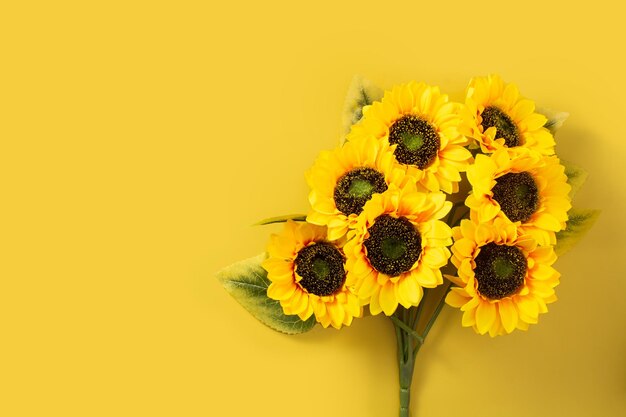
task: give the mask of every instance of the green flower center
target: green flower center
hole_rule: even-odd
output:
[[[500,245],[494,243],[490,243],[480,248],[479,253],[475,260],[476,266],[474,270],[476,279],[478,283],[478,292],[490,299],[499,299],[510,296],[518,292],[523,284],[527,269],[527,261],[524,255],[520,249],[514,246]]]
[[[409,165],[416,165],[419,169],[423,169],[429,166],[434,160],[439,151],[440,143],[439,135],[433,126],[425,120],[419,117],[411,115],[406,115],[394,122],[389,131],[389,140],[390,144],[398,144],[394,153],[397,160],[401,163]]]
[[[519,173],[508,173],[496,179],[496,185],[492,188],[493,195],[493,199],[498,202],[505,215],[513,222],[521,221],[523,223],[529,220],[539,207],[539,196],[537,184],[531,175],[527,172]]]
[[[385,214],[376,218],[373,225],[368,229],[369,237],[364,241],[364,245],[367,251],[367,257],[371,265],[379,272],[392,276],[396,276],[409,271],[418,260],[422,251],[420,234],[410,221],[404,217],[396,218]]]
[[[326,296],[334,294],[341,290],[346,278],[346,273],[344,267],[344,257],[338,248],[331,244],[326,242],[318,242],[301,249],[298,253],[295,262],[295,272],[302,278],[299,282],[300,286],[310,293],[320,296]]]
[[[334,194],[334,198],[335,204],[338,210],[347,216],[351,214],[360,214],[365,204],[371,197],[375,193],[381,193],[387,190],[388,187],[383,174],[371,168],[366,167],[362,167],[351,170],[339,178],[335,187]]]
[[[518,146],[521,144],[519,131],[516,125],[508,115],[498,108],[493,106],[487,106],[481,114],[482,122],[482,126],[484,130],[492,127],[496,127],[496,139],[500,138],[504,138],[506,147],[513,147]]]

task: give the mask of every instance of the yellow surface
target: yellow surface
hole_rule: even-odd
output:
[[[592,175],[576,200],[580,206],[603,208],[603,215],[586,240],[556,264],[563,275],[557,304],[530,331],[492,340],[460,327],[461,313],[446,308],[420,355],[413,390],[415,416],[569,416],[626,416],[626,282],[624,222],[626,196],[624,192],[626,69],[623,59],[624,21],[616,2],[599,0],[578,9],[574,2],[332,2],[238,3],[130,2],[5,2],[0,9],[0,212],[0,416],[168,416],[377,417],[398,415],[394,337],[391,324],[382,317],[366,318],[341,331],[317,329],[298,338],[274,334],[251,317],[215,282],[214,273],[226,264],[262,251],[273,227],[249,228],[259,218],[307,210],[304,174],[320,150],[333,147],[340,134],[342,101],[353,74],[360,73],[384,87],[414,79],[439,85],[457,99],[471,76],[497,72],[543,106],[572,113],[557,139],[559,155],[586,167]]]

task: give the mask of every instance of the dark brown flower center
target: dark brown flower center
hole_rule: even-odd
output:
[[[395,218],[389,215],[381,215],[375,219],[374,224],[368,229],[369,237],[363,242],[367,250],[367,257],[371,265],[378,271],[391,276],[396,276],[409,271],[418,260],[421,253],[421,237],[418,231],[409,220],[403,217]]]
[[[389,131],[389,140],[390,144],[398,144],[394,153],[397,160],[401,163],[409,165],[416,165],[419,169],[423,169],[429,166],[434,160],[439,151],[440,143],[439,135],[433,126],[425,120],[419,117],[411,115],[406,115],[394,122]]]
[[[338,248],[331,244],[326,242],[318,242],[301,249],[298,253],[295,262],[295,271],[302,279],[298,282],[302,287],[310,293],[320,296],[326,296],[334,294],[342,288],[346,278],[346,273],[344,267],[344,257]]]
[[[493,242],[481,247],[478,255],[475,260],[476,266],[474,270],[476,279],[478,283],[478,292],[489,299],[501,299],[513,295],[520,289],[523,284],[527,269],[527,261],[524,255],[520,249],[514,246],[500,245]]]
[[[506,147],[512,147],[519,146],[521,143],[519,131],[515,123],[508,115],[498,108],[494,106],[487,106],[481,114],[482,124],[484,131],[492,127],[496,127],[496,139],[504,138]]]
[[[371,168],[365,167],[361,167],[352,170],[343,175],[338,181],[335,187],[334,194],[334,198],[335,204],[338,210],[347,216],[351,214],[360,214],[366,202],[371,199],[373,193],[381,193],[387,190],[388,187],[383,174]]]
[[[521,221],[522,223],[528,221],[538,208],[539,204],[539,197],[538,188],[532,176],[527,172],[519,173],[508,173],[496,179],[496,185],[492,188],[493,195],[493,199],[498,202],[505,215],[513,222]]]

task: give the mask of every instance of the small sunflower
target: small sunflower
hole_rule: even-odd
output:
[[[302,320],[307,320],[313,313],[318,321],[325,328],[330,325],[338,329],[343,325],[349,326],[354,317],[361,317],[362,309],[357,297],[346,284],[345,258],[341,249],[336,245],[326,241],[326,228],[304,223],[288,221],[281,234],[271,236],[267,249],[269,257],[261,264],[267,271],[271,283],[267,291],[269,297],[279,301],[285,313],[289,315],[297,314]]]
[[[341,147],[330,151],[325,151],[320,154],[314,165],[306,175],[307,181],[311,189],[309,199],[312,209],[307,218],[310,223],[328,227],[328,239],[337,240],[346,234],[349,228],[354,226],[357,216],[362,212],[364,204],[375,194],[384,192],[392,184],[400,186],[409,180],[404,172],[395,161],[392,152],[386,144],[373,138],[364,138],[348,142]]]
[[[407,308],[418,305],[423,295],[422,287],[432,288],[443,283],[440,268],[447,264],[450,254],[447,246],[451,244],[451,228],[446,224],[439,220],[449,212],[451,205],[442,192],[432,193],[419,192],[414,184],[410,184],[401,189],[392,186],[386,193],[374,195],[358,218],[356,228],[348,234],[349,239],[344,248],[347,259],[348,280],[355,283],[359,298],[365,303],[369,302],[371,314],[377,315],[382,311],[387,315],[393,314],[399,304]]]
[[[462,221],[460,226],[453,229],[455,243],[452,247],[452,262],[458,269],[458,277],[449,277],[458,287],[453,287],[446,298],[446,303],[463,311],[462,323],[463,327],[473,327],[478,334],[489,333],[491,337],[510,333],[516,329],[527,330],[530,324],[538,323],[538,314],[547,312],[546,304],[556,301],[554,289],[559,283],[560,274],[550,266],[558,259],[551,246],[538,246],[535,240],[527,235],[518,235],[518,229],[512,224],[501,219],[485,224],[479,224],[467,219]]]
[[[459,114],[459,105],[448,101],[448,96],[440,93],[439,87],[432,87],[422,83],[411,82],[396,87],[385,93],[382,100],[364,108],[362,120],[353,126],[348,136],[349,141],[357,138],[373,136],[395,145],[394,154],[398,162],[406,167],[409,174],[430,191],[443,191],[450,193],[458,191],[458,183],[461,179],[459,172],[464,172],[472,156],[463,146],[467,144],[467,139],[459,133],[459,125],[461,121]]]
[[[500,148],[490,156],[477,155],[475,164],[468,168],[467,177],[473,188],[465,203],[470,209],[470,216],[480,223],[488,222],[496,217],[519,225],[521,234],[529,234],[542,246],[556,244],[556,232],[563,230],[568,219],[567,213],[571,206],[569,194],[570,188],[563,167],[556,156],[543,156],[537,153],[523,149],[512,151]]]
[[[554,154],[555,143],[552,134],[544,126],[548,120],[545,116],[535,112],[535,105],[533,101],[521,97],[518,88],[513,84],[506,84],[498,75],[492,75],[485,77],[476,77],[471,80],[467,89],[463,124],[461,130],[463,134],[476,140],[484,153],[490,153],[503,147],[508,148],[522,147],[534,150],[546,155]]]

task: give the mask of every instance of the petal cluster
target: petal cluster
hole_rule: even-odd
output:
[[[310,188],[309,199],[311,210],[307,217],[307,221],[313,224],[328,227],[328,239],[336,240],[346,235],[349,228],[354,227],[358,213],[345,213],[340,210],[335,199],[335,192],[338,181],[347,174],[361,168],[370,168],[382,176],[387,187],[391,185],[401,186],[408,181],[416,181],[411,178],[398,166],[388,145],[378,140],[371,138],[363,138],[345,143],[341,148],[321,152],[312,168],[305,175]]]
[[[268,256],[262,265],[268,272],[268,277],[271,282],[267,292],[269,297],[279,301],[286,314],[297,314],[302,320],[306,320],[314,314],[317,321],[324,327],[332,326],[338,329],[343,325],[350,325],[354,317],[361,317],[362,309],[357,297],[350,287],[344,283],[334,294],[321,296],[309,292],[300,283],[302,279],[296,267],[296,259],[302,249],[314,244],[326,241],[327,232],[325,227],[321,227],[305,223],[297,223],[289,220],[281,233],[272,235],[267,248]]]
[[[571,204],[569,185],[564,166],[554,154],[555,140],[546,127],[547,117],[535,112],[534,102],[521,96],[518,87],[492,75],[471,79],[464,104],[451,102],[439,88],[416,82],[399,85],[384,93],[382,99],[362,108],[362,118],[352,126],[344,144],[332,150],[321,152],[307,175],[310,209],[305,223],[287,222],[283,231],[271,237],[264,266],[271,281],[267,296],[279,301],[285,313],[298,315],[304,321],[312,316],[325,327],[339,328],[352,322],[367,305],[372,314],[394,315],[398,309],[419,306],[426,288],[435,288],[444,282],[441,269],[451,262],[457,274],[445,276],[455,285],[447,294],[446,303],[463,311],[462,325],[492,336],[507,334],[517,329],[527,330],[556,298],[554,288],[559,284],[559,273],[554,269],[556,234],[565,229]],[[460,198],[459,185],[466,176],[469,192]]]
[[[371,313],[375,315],[381,312],[391,316],[399,304],[406,308],[419,304],[423,294],[422,287],[433,288],[443,283],[440,268],[447,264],[450,254],[448,247],[451,243],[451,228],[441,220],[449,211],[452,206],[443,193],[426,193],[418,191],[416,187],[407,186],[402,189],[395,188],[374,197],[366,204],[364,212],[359,216],[356,227],[344,249],[347,257],[348,279],[355,286],[360,299],[369,304]],[[406,271],[395,276],[391,276],[377,270],[371,263],[364,242],[370,235],[369,231],[383,215],[407,219],[414,227],[421,238],[421,253],[418,260]]]
[[[572,205],[569,195],[571,188],[564,173],[565,169],[556,156],[545,156],[533,151],[519,150],[514,152],[503,149],[499,149],[489,156],[485,155],[478,155],[474,164],[468,168],[467,175],[469,181],[472,186],[472,190],[465,203],[470,209],[471,218],[480,223],[486,223],[498,217],[506,222],[513,222],[520,228],[519,233],[531,235],[543,246],[556,244],[556,233],[564,229],[568,218],[567,214]],[[537,203],[533,213],[526,220],[510,220],[502,206],[494,195],[494,190],[499,180],[508,174],[519,174],[524,173],[532,178],[537,188]]]
[[[536,112],[534,102],[521,96],[519,90],[515,84],[505,82],[497,75],[491,75],[484,77],[476,77],[471,80],[466,92],[466,96],[463,121],[460,129],[464,135],[475,140],[483,152],[490,153],[502,148],[512,148],[519,147],[534,150],[544,155],[550,155],[554,154],[555,141],[551,133],[544,126],[547,121],[545,116]],[[515,131],[512,136],[518,136],[519,142],[512,146],[506,144],[507,129],[501,123],[499,127],[486,121],[486,109],[499,113],[501,120]]]
[[[449,277],[458,286],[452,288],[446,299],[446,303],[463,311],[462,326],[471,327],[478,333],[494,336],[511,333],[515,329],[527,330],[530,324],[538,323],[539,314],[547,312],[547,304],[556,301],[554,289],[558,284],[560,274],[551,266],[557,259],[552,246],[539,246],[531,236],[519,234],[519,229],[511,223],[497,217],[493,222],[478,224],[470,220],[463,220],[460,226],[453,229],[455,242],[452,248],[452,262],[458,269],[458,277]],[[480,293],[477,275],[477,258],[481,252],[490,243],[518,248],[526,259],[526,271],[518,291],[512,295],[498,299],[491,299]]]
[[[421,169],[413,165],[404,165],[405,169],[427,190],[451,193],[458,191],[458,183],[461,179],[459,172],[464,172],[471,159],[471,153],[463,146],[467,144],[467,139],[460,133],[459,126],[461,122],[460,105],[449,101],[447,95],[441,93],[439,88],[422,83],[411,82],[407,84],[398,85],[384,94],[382,100],[364,108],[362,120],[353,126],[348,137],[348,141],[364,137],[373,137],[389,143],[390,133],[396,123],[401,119],[408,116],[413,116],[427,122],[436,132],[439,138],[439,145],[429,165]]]

